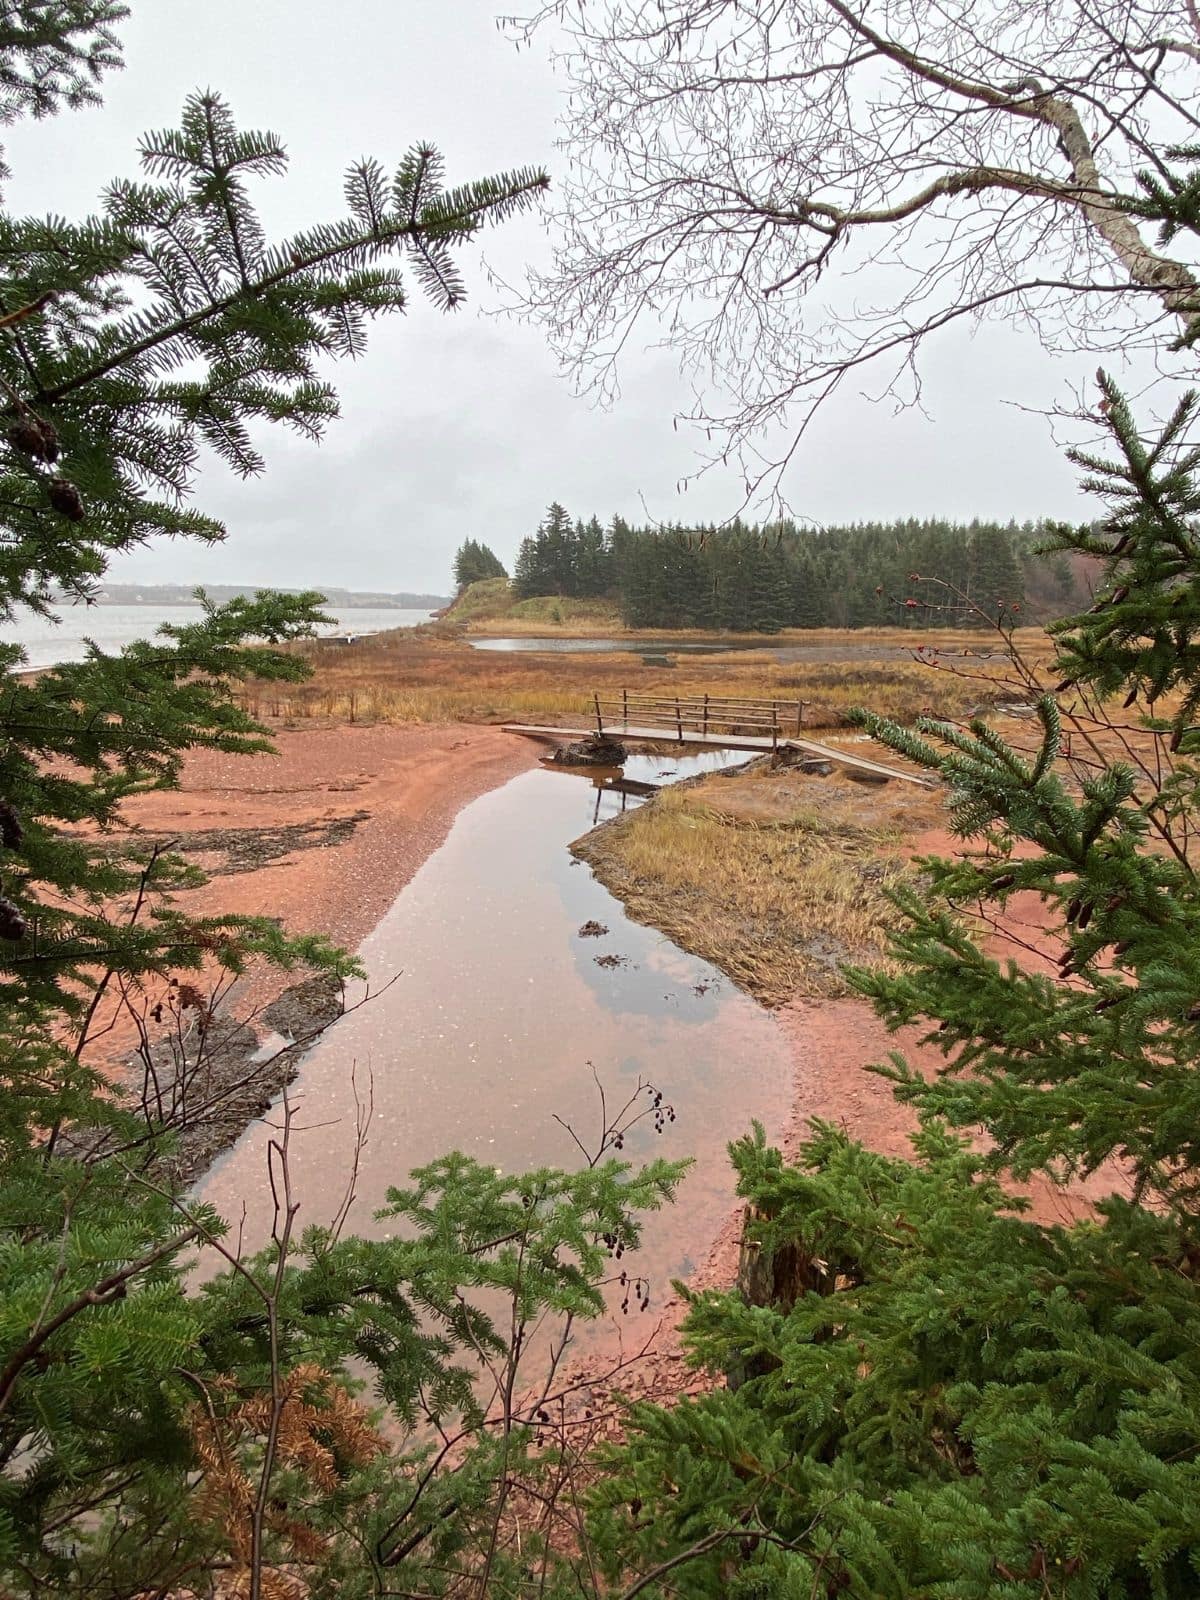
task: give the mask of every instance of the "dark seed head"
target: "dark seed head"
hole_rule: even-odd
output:
[[[58,436],[52,424],[33,414],[26,412],[18,417],[8,429],[8,438],[13,447],[22,453],[39,461],[52,462],[58,457]]]
[[[28,931],[27,920],[19,908],[6,898],[0,896],[0,938],[12,941],[16,941],[25,937]]]
[[[0,801],[0,841],[6,849],[14,850],[18,849],[24,837],[24,830],[17,811],[8,801]]]
[[[79,522],[84,519],[85,513],[83,502],[77,487],[67,479],[57,477],[50,480],[47,487],[47,493],[50,504],[59,513],[73,522]]]

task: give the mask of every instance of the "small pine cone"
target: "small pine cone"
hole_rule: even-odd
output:
[[[75,523],[84,520],[85,512],[83,502],[77,487],[67,479],[56,477],[49,481],[47,492],[51,506],[62,515]]]
[[[8,438],[13,447],[22,453],[40,461],[53,462],[58,456],[58,437],[53,425],[32,413],[27,412],[19,416],[8,430]]]
[[[24,830],[17,811],[8,801],[0,801],[0,844],[11,850],[19,849],[24,837]]]
[[[6,898],[0,896],[0,937],[6,940],[15,941],[24,938],[28,931],[28,923],[19,908]]]

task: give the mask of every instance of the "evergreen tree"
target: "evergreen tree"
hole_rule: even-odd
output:
[[[544,592],[541,586],[542,579],[540,558],[536,541],[531,537],[525,537],[520,543],[514,565],[512,584],[514,595],[519,599],[529,598]]]
[[[232,699],[240,679],[302,676],[303,659],[275,647],[312,630],[321,597],[259,594],[160,630],[158,638],[28,678],[18,646],[0,646],[0,1487],[0,1590],[7,1596],[377,1594],[451,1589],[458,1571],[502,1594],[527,1585],[531,1553],[481,1557],[516,1476],[535,1484],[546,1459],[514,1397],[523,1390],[520,1360],[534,1327],[597,1314],[613,1241],[634,1242],[637,1210],[669,1196],[679,1171],[659,1164],[637,1175],[599,1153],[584,1172],[505,1175],[456,1155],[431,1164],[389,1197],[392,1237],[370,1242],[317,1228],[294,1234],[283,1137],[273,1145],[272,1184],[282,1185],[272,1245],[257,1259],[223,1243],[224,1224],[172,1178],[174,1139],[226,1115],[226,1092],[168,1075],[115,1084],[89,1067],[89,1042],[123,992],[201,1031],[211,1024],[212,983],[256,959],[343,979],[356,965],[320,938],[290,936],[269,917],[191,915],[173,893],[204,878],[178,856],[120,827],[127,797],[175,784],[187,748],[237,753],[268,748],[265,733]],[[83,220],[2,218],[0,381],[8,401],[0,443],[0,614],[23,602],[52,611],[56,592],[90,593],[113,553],[165,532],[218,540],[225,529],[186,504],[202,444],[243,474],[262,466],[248,430],[264,418],[316,435],[337,409],[322,358],[360,353],[369,319],[404,305],[403,263],[446,310],[463,297],[451,248],[527,204],[545,180],[528,172],[445,190],[435,151],[415,149],[390,177],[372,160],[350,169],[345,217],[271,245],[249,201],[247,180],[280,172],[286,158],[275,136],[241,131],[215,94],[190,98],[180,128],[145,138],[143,179],[111,186],[102,216]],[[94,99],[94,80],[116,59],[117,4],[45,0],[8,6],[0,23],[0,115]],[[490,1367],[510,1399],[499,1428],[485,1425],[475,1384]],[[199,1288],[185,1277],[199,1244],[225,1253],[225,1270]],[[411,1431],[419,1423],[459,1434],[455,1460],[437,1460]],[[365,1375],[387,1416],[386,1438],[356,1394]]]
[[[519,596],[613,597],[628,625],[665,628],[702,627],[769,632],[791,627],[861,627],[895,622],[912,629],[951,624],[982,627],[994,620],[1000,599],[1016,616],[1025,611],[1025,571],[1042,580],[1056,560],[1045,553],[1046,527],[1032,524],[1025,532],[991,523],[952,524],[938,519],[803,530],[788,522],[753,528],[737,520],[720,528],[636,528],[616,517],[605,534],[596,518],[571,524],[564,508],[554,503],[525,546],[513,580]],[[1072,588],[1071,573],[1058,558],[1055,589],[1065,596]]]
[[[507,578],[506,570],[489,546],[471,538],[464,541],[456,553],[454,561],[454,579],[456,586],[460,590],[475,582],[495,578]]]
[[[585,526],[580,525],[577,531],[578,556],[577,569],[578,594],[585,597],[600,597],[608,593],[611,587],[611,574],[609,556],[604,531],[594,515]]]
[[[688,1596],[839,1594],[854,1600],[1015,1600],[1192,1597],[1200,1570],[1200,1030],[1200,906],[1192,841],[1200,793],[1200,445],[1194,442],[1198,397],[1188,394],[1156,437],[1143,440],[1121,395],[1103,375],[1100,412],[1116,453],[1074,455],[1110,508],[1099,528],[1058,528],[1056,548],[1103,563],[1096,603],[1056,625],[1058,690],[1038,695],[1039,748],[1016,750],[982,720],[965,728],[924,718],[911,730],[864,712],[857,720],[882,742],[945,781],[961,856],[923,861],[922,888],[898,893],[897,968],[851,974],[891,1027],[919,1023],[947,1064],[928,1079],[896,1055],[883,1072],[921,1116],[915,1163],[883,1158],[819,1123],[792,1165],[767,1146],[761,1128],[731,1148],[742,1194],[750,1201],[759,1272],[787,1285],[786,1297],[764,1307],[715,1291],[693,1296],[686,1334],[692,1359],[733,1381],[671,1409],[637,1406],[629,1444],[608,1454],[592,1531],[613,1575],[665,1570]],[[1086,1176],[1115,1157],[1125,1177],[1094,1218],[1071,1225],[1035,1225],[1007,1186],[1010,1175]],[[1045,910],[1041,960],[1000,962],[984,937],[1015,895],[1036,895]],[[1138,704],[1150,756],[1121,731]],[[1064,719],[1087,754],[1064,757]],[[981,1151],[955,1133],[982,1128],[989,1138]],[[1028,691],[1037,692],[1034,671],[1016,657]]]
[[[540,550],[545,586],[539,592],[544,594],[569,595],[575,592],[575,539],[570,519],[565,507],[554,501],[549,507],[536,537]]]

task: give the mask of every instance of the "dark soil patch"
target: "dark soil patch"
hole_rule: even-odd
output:
[[[216,1156],[235,1142],[247,1126],[268,1111],[272,1103],[294,1079],[304,1056],[325,1030],[339,1019],[345,1009],[342,987],[338,980],[321,975],[287,987],[260,1015],[257,1025],[281,1036],[282,1043],[264,1054],[259,1027],[233,1019],[214,1018],[205,1045],[203,1062],[188,1093],[198,1107],[193,1119],[187,1120],[167,1165],[173,1179],[189,1186],[211,1165]],[[175,1056],[168,1046],[162,1051],[163,1065],[168,1074],[176,1070]]]
[[[176,1188],[189,1188],[223,1150],[234,1144],[249,1124],[266,1113],[285,1087],[296,1077],[302,1059],[324,1031],[344,1013],[343,989],[337,980],[321,974],[288,987],[252,1021],[218,1013],[209,1015],[201,1005],[186,1012],[186,1026],[150,1041],[148,1059],[137,1053],[127,1061],[125,1080],[131,1086],[124,1108],[135,1113],[140,1103],[149,1128],[165,1129],[173,1135],[173,1149],[153,1166]],[[126,1135],[93,1127],[66,1135],[65,1144],[80,1154],[101,1154]]]
[[[360,824],[370,818],[370,812],[360,810],[346,816],[319,819],[274,827],[246,828],[218,828],[186,832],[154,842],[187,855],[206,856],[205,871],[210,876],[232,875],[252,871],[304,850],[337,846],[348,840]]]

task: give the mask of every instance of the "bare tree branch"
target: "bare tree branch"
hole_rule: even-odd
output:
[[[750,495],[775,488],[807,419],[837,387],[841,373],[876,362],[884,373],[882,393],[910,405],[920,396],[919,354],[926,337],[965,316],[1001,316],[1058,351],[1160,344],[1164,321],[1187,340],[1200,329],[1200,287],[1193,238],[1185,229],[1165,248],[1136,214],[1143,172],[1165,182],[1164,151],[1195,142],[1200,131],[1200,29],[1172,0],[960,0],[616,0],[604,7],[560,0],[508,25],[521,38],[546,28],[569,90],[561,128],[570,167],[559,188],[555,264],[516,292],[513,304],[539,320],[576,381],[605,400],[618,393],[618,365],[631,338],[670,349],[698,395],[689,417],[711,440],[707,462],[742,462]],[[764,443],[783,424],[791,444]]]

